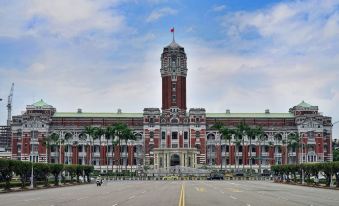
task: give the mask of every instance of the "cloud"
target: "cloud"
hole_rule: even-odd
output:
[[[156,21],[165,16],[173,15],[177,14],[177,10],[173,9],[169,7],[164,7],[166,8],[156,9],[158,10],[153,10],[149,16],[147,17],[146,22],[152,22]]]
[[[212,7],[212,11],[216,12],[220,12],[226,9],[226,5],[215,5]]]
[[[40,36],[49,35],[53,35],[56,37],[65,37],[70,38],[86,34],[87,31],[92,34],[98,32],[103,32],[110,33],[118,31],[124,27],[124,17],[115,10],[113,9],[119,2],[107,0],[101,1],[79,0],[70,1],[64,0],[60,0],[56,1],[50,0],[41,1],[37,0],[29,0],[24,2],[10,1],[3,3],[0,12],[1,16],[3,16],[0,21],[0,25],[7,25],[8,27],[1,26],[0,31],[0,36],[18,37],[24,35],[36,35]]]

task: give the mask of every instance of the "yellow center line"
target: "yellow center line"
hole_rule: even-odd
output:
[[[185,197],[184,184],[182,184],[180,194],[178,206],[185,206]]]

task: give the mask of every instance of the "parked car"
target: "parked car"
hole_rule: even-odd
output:
[[[224,180],[224,175],[220,173],[211,173],[210,176],[207,177],[207,180]]]
[[[171,175],[163,177],[163,180],[179,180],[179,177],[175,175]]]
[[[244,172],[241,170],[235,170],[234,172],[234,176],[244,176]]]

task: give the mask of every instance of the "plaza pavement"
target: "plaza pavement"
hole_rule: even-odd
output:
[[[267,181],[113,181],[98,187],[94,184],[60,188],[56,188],[41,190],[9,193],[0,195],[0,205],[3,206],[103,206],[177,206],[175,205],[198,206],[226,205],[235,206],[287,206],[285,205],[302,206],[339,206],[339,191],[326,189],[272,183]],[[180,196],[183,201],[179,204]]]

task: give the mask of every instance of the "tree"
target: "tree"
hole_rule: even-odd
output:
[[[51,148],[52,146],[56,145],[59,139],[59,135],[55,133],[52,133],[52,134],[48,136],[48,137],[43,140],[43,143],[46,147],[46,157],[48,161],[46,162],[50,163],[51,162],[50,158]]]
[[[238,152],[239,154],[239,147],[241,144],[242,148],[242,153],[245,151],[243,150],[244,144],[244,136],[247,135],[246,132],[248,129],[248,125],[247,125],[243,122],[241,122],[241,123],[237,125],[235,131],[236,142],[236,146],[237,150],[236,148],[237,153],[236,158],[237,156],[237,161],[239,161]],[[242,162],[243,168],[244,170],[244,162],[245,164],[244,160]],[[238,166],[239,168],[239,163]]]
[[[335,149],[334,151],[333,149],[333,161],[339,161],[339,149]]]
[[[93,151],[92,147],[92,143],[94,132],[94,127],[90,126],[86,126],[85,128],[85,132],[84,133],[88,135],[90,142],[89,148],[90,150],[89,160],[89,164],[92,165],[92,153]]]
[[[104,131],[104,133],[106,141],[106,145],[107,151],[106,151],[107,171],[108,174],[108,149],[109,141],[111,138],[112,142],[112,171],[113,173],[113,168],[114,162],[113,153],[115,144],[113,143],[115,142],[114,139],[116,130],[115,127],[111,126],[107,127]]]
[[[19,161],[15,161],[14,168],[14,170],[15,174],[20,176],[21,183],[21,187],[22,189],[26,187],[25,186],[26,183],[29,179],[31,171],[32,165],[32,163],[31,162]]]
[[[259,159],[258,161],[259,165],[259,169],[258,174],[262,175],[261,174],[261,162],[262,152],[261,143],[264,139],[265,140],[263,128],[259,126],[258,126],[254,128],[254,135],[256,136],[259,143]]]
[[[122,130],[122,138],[125,142],[126,147],[128,148],[127,146],[127,142],[130,140],[136,140],[136,136],[133,134],[132,130],[127,127],[127,126],[126,124],[126,128]],[[126,163],[125,167],[125,171],[127,171],[127,164],[129,163]],[[133,162],[134,161],[131,161],[131,165]]]
[[[246,133],[248,137],[249,141],[250,149],[250,173],[252,176],[252,157],[253,159],[252,154],[252,138],[255,139],[256,133],[256,128],[248,127],[246,129]]]
[[[71,133],[66,133],[64,138],[64,142],[66,142],[67,152],[69,153],[70,152],[69,145],[71,139],[72,141],[73,135],[72,133]],[[67,159],[67,163],[68,165],[70,161],[69,160],[69,155],[66,155]],[[66,148],[65,149],[66,151]]]
[[[102,144],[101,139],[102,135],[104,135],[104,130],[100,127],[95,127],[93,133],[93,140],[94,140],[98,139],[99,141],[99,155],[100,153],[99,157],[100,156],[99,160],[100,174],[101,172],[101,165],[102,161],[101,154],[101,142]]]
[[[116,132],[115,133],[116,137],[117,135],[118,141],[117,139],[119,153],[118,170],[118,172],[121,165],[120,163],[121,159],[121,141],[123,138],[124,132],[122,132],[128,128],[126,124],[120,123],[119,123],[114,126]]]
[[[10,182],[12,178],[13,173],[15,164],[15,161],[13,160],[0,159],[0,181],[4,181],[5,183],[5,190],[10,190]]]
[[[44,182],[44,186],[47,187],[48,185],[48,175],[50,171],[50,169],[49,164],[43,163],[34,163],[33,165],[34,173],[34,177],[35,179],[34,183],[35,185],[33,186],[36,186],[37,182],[36,180],[43,180]]]
[[[84,172],[87,178],[87,182],[90,183],[91,179],[90,181],[90,176],[91,174],[94,170],[94,166],[92,165],[86,165],[88,166],[84,166]]]
[[[84,170],[84,166],[80,165],[76,165],[76,171],[77,181],[79,184],[80,180],[80,176],[83,176]]]
[[[77,166],[77,165],[72,164],[70,165],[65,165],[65,172],[66,170],[69,174],[71,179],[71,182],[73,182],[73,178],[76,176]]]
[[[48,165],[50,166],[50,172],[54,177],[54,185],[58,185],[59,183],[58,178],[61,173],[64,169],[64,165],[62,164],[52,164]]]
[[[296,151],[299,149],[300,141],[300,139],[298,133],[292,133],[288,135],[287,142],[287,149],[291,148]],[[297,160],[300,158],[296,158],[296,163],[295,161],[296,165],[299,161]]]

